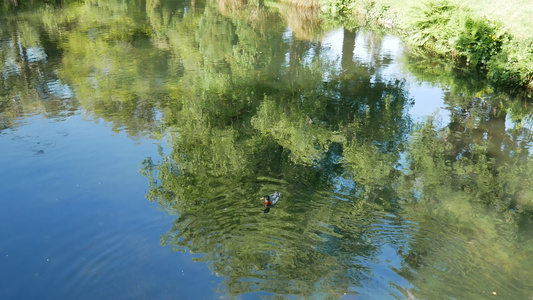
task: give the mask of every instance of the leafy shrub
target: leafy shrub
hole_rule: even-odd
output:
[[[509,40],[509,38],[507,34],[500,30],[501,24],[486,18],[479,18],[475,19],[469,16],[466,20],[457,40],[455,47],[458,53],[466,58],[467,62],[475,66],[479,64],[486,65],[492,56],[499,54],[501,52],[503,43]]]
[[[487,76],[492,82],[496,82],[505,83],[511,85],[520,85],[525,86],[530,89],[533,89],[533,48],[531,43],[521,43],[510,41],[502,45],[502,51],[491,58],[486,67],[488,71]]]
[[[418,9],[411,12],[411,17],[405,29],[410,36],[409,41],[410,43],[433,51],[439,54],[448,54],[454,52],[453,43],[461,30],[462,22],[463,10],[458,6],[445,1],[429,1],[422,10]]]
[[[355,6],[355,1],[351,0],[320,0],[320,5],[322,12],[326,14],[327,15],[335,17],[349,13],[353,11]]]
[[[366,12],[366,15],[367,19],[375,20],[379,20],[385,18],[390,9],[390,5],[382,5],[373,1],[367,1],[363,3],[363,7]]]

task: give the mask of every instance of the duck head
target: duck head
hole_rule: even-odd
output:
[[[262,197],[263,203],[264,201],[264,206],[267,207],[271,205],[270,196],[266,195]]]

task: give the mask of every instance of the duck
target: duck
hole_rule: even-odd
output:
[[[279,201],[281,194],[279,191],[275,191],[274,193],[270,195],[266,195],[261,198],[262,201],[263,199],[264,206],[268,208],[269,207],[273,206]]]

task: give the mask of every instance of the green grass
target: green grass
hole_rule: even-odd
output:
[[[531,21],[533,16],[533,1],[529,0],[477,0],[465,0],[462,4],[471,8],[476,14],[483,15],[501,20],[505,27],[508,27],[509,33],[518,38],[522,39],[524,38],[528,39],[533,38],[533,22]]]
[[[486,16],[490,19],[501,21],[510,34],[519,39],[533,39],[533,22],[531,21],[533,17],[533,1],[529,0],[464,0],[454,2],[471,10],[471,14],[480,17]],[[375,0],[376,4],[383,6],[389,6],[390,10],[398,13],[399,22],[405,22],[408,15],[414,11],[420,10],[427,1],[413,0]]]

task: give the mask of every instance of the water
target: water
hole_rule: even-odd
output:
[[[259,298],[350,299],[527,299],[533,290],[530,280],[532,251],[533,167],[530,157],[532,119],[529,104],[518,95],[496,90],[475,78],[446,72],[446,63],[414,55],[408,56],[399,38],[358,28],[327,27],[318,17],[320,12],[273,5],[260,6],[221,1],[215,3],[137,1],[133,4],[103,1],[75,1],[61,6],[32,4],[5,9],[0,22],[1,83],[0,102],[0,299],[84,299],[105,298],[177,299]],[[268,211],[263,207],[260,197],[280,190],[282,200]]]
[[[112,298],[171,298],[174,294],[187,293],[209,298],[216,292],[202,289],[202,281],[215,285],[219,281],[206,267],[193,264],[190,257],[177,257],[161,246],[159,236],[168,230],[173,220],[143,198],[146,191],[146,179],[138,173],[138,166],[147,154],[156,155],[154,140],[146,139],[132,140],[124,133],[113,134],[110,123],[88,119],[84,120],[79,113],[62,120],[46,119],[39,115],[24,117],[24,124],[13,130],[7,130],[0,136],[2,172],[2,208],[0,212],[0,227],[2,279],[2,299],[93,299],[97,297]]]

